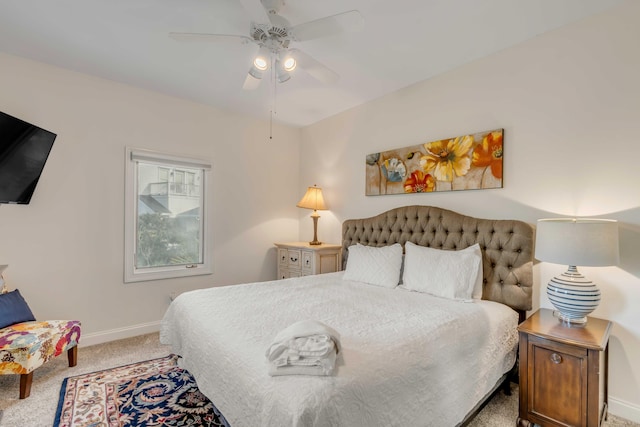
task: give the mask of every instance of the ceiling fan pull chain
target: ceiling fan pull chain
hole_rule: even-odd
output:
[[[276,107],[276,96],[277,92],[276,81],[276,54],[277,53],[273,52],[271,58],[271,64],[270,73],[272,93],[271,96],[271,107],[274,114],[277,114]]]
[[[273,111],[271,111],[270,118],[270,124],[269,135],[269,139],[271,140],[274,138],[272,137],[273,131]]]
[[[269,77],[271,80],[270,90],[271,94],[271,108],[269,120],[269,140],[273,139],[273,115],[278,114],[276,110],[276,97],[278,89],[276,82],[276,54],[272,53],[271,58],[271,66]]]

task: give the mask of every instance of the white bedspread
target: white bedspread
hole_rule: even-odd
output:
[[[392,289],[341,280],[343,272],[284,280],[197,290],[180,295],[170,306],[162,322],[160,339],[182,357],[181,365],[193,374],[201,391],[212,400],[233,427],[336,426],[455,426],[514,364],[517,341],[517,313],[506,306],[486,301],[463,303],[400,289]],[[317,319],[339,331],[342,347],[333,376],[269,376],[265,350],[279,331],[298,320]]]

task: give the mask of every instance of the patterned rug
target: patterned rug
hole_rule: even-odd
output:
[[[141,362],[112,369],[66,378],[62,384],[54,427],[90,427],[95,426],[124,427],[128,426],[145,427],[157,426],[178,427],[186,426],[229,427],[227,421],[212,403],[199,390],[195,381],[188,371],[182,369],[177,366],[178,356],[171,355],[167,357]]]

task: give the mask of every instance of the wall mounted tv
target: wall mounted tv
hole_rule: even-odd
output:
[[[51,132],[0,111],[0,203],[9,204],[29,204],[55,139],[57,135]]]

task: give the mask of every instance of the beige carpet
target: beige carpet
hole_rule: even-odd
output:
[[[64,378],[119,366],[140,361],[166,356],[170,353],[169,348],[160,344],[157,333],[89,347],[80,347],[78,354],[78,365],[73,368],[68,368],[66,356],[62,356],[49,362],[35,371],[30,398],[22,400],[18,400],[19,376],[0,376],[0,427],[51,427],[54,421],[61,385]],[[499,392],[469,425],[473,427],[514,427],[518,413],[518,391],[515,383],[512,387],[512,396],[508,397]],[[638,427],[640,424],[631,423],[611,415],[602,426],[611,427]]]

